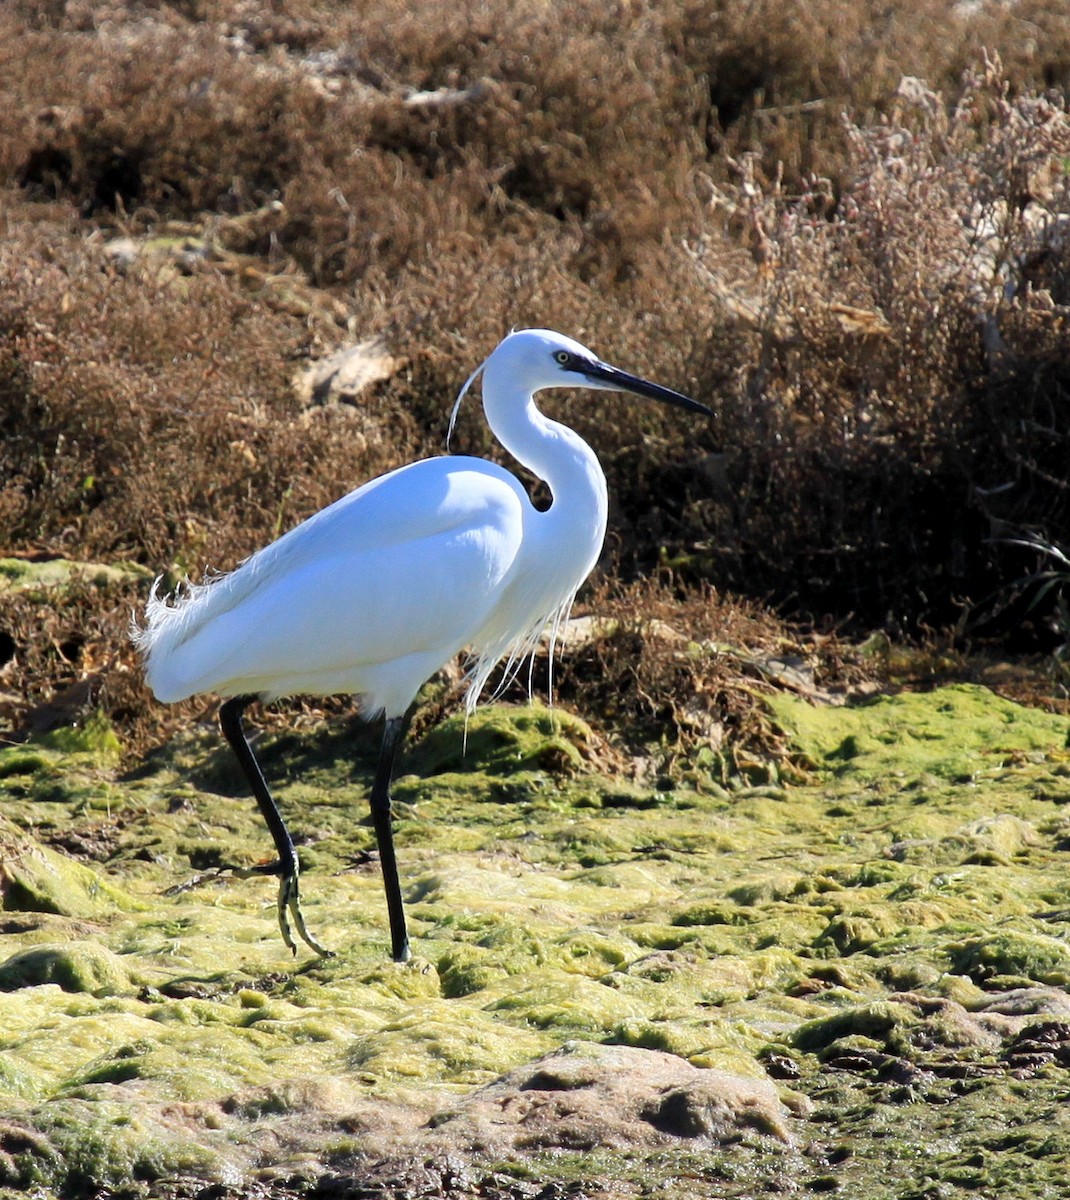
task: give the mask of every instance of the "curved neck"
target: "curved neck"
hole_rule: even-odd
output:
[[[524,466],[533,472],[549,486],[554,501],[550,513],[561,499],[569,512],[562,514],[571,521],[586,520],[596,523],[604,533],[607,508],[607,489],[605,477],[597,457],[584,440],[570,428],[545,416],[536,406],[531,392],[513,377],[497,370],[489,363],[483,379],[483,406],[489,426],[502,445]]]

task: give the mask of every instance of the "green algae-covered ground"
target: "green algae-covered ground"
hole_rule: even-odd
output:
[[[832,1193],[877,1200],[1064,1197],[1070,1184],[1070,761],[1066,721],[964,686],[821,709],[783,695],[770,702],[809,777],[790,786],[721,785],[698,765],[658,791],[602,777],[590,763],[588,730],[568,714],[537,708],[490,708],[446,723],[409,751],[396,788],[398,848],[417,957],[405,967],[388,962],[385,911],[366,806],[373,742],[353,724],[261,741],[262,759],[301,846],[305,917],[337,957],[289,956],[276,929],[273,881],[213,876],[214,868],[266,859],[271,845],[212,726],[196,729],[122,776],[113,735],[101,724],[0,753],[0,1186],[22,1194],[236,1195],[649,1195],[732,1197]],[[198,875],[200,886],[167,892]]]

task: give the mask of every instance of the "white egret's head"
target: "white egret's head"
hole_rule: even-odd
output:
[[[562,334],[546,329],[527,329],[511,332],[471,375],[459,394],[452,411],[447,438],[448,445],[462,400],[479,374],[485,371],[500,372],[529,393],[557,387],[584,387],[602,390],[621,391],[657,400],[691,411],[713,416],[710,408],[682,394],[605,363],[580,343]]]

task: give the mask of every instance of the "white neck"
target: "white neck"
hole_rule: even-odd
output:
[[[555,534],[563,537],[568,529],[588,543],[597,540],[596,557],[604,538],[608,507],[606,480],[598,459],[586,442],[570,428],[545,416],[536,406],[530,392],[508,372],[496,370],[494,362],[488,362],[483,381],[483,404],[489,426],[502,445],[523,465],[534,473],[550,487],[553,505],[543,516],[556,527]]]

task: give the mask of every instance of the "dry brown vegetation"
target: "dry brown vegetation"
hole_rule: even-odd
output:
[[[1054,0],[949,5],[943,0],[884,3],[573,0],[452,3],[194,0],[170,4],[16,0],[0,9],[0,547],[15,556],[136,563],[175,574],[227,566],[359,481],[417,455],[440,452],[450,400],[469,371],[511,325],[549,324],[590,343],[604,356],[709,401],[719,416],[707,431],[603,394],[568,404],[568,418],[599,450],[615,497],[605,576],[645,587],[598,603],[633,622],[618,664],[598,663],[590,701],[638,661],[634,630],[672,602],[687,627],[736,592],[819,624],[907,633],[952,626],[1036,560],[997,539],[1029,529],[1066,546],[1070,279],[1067,259],[1070,17]],[[67,687],[102,704],[142,743],[154,728],[125,637],[143,583],[117,583],[50,595],[0,594],[3,712],[19,728]],[[404,365],[348,404],[309,405],[292,383],[308,362],[372,334]],[[679,678],[680,660],[652,649],[645,694],[676,685],[705,697],[699,707],[744,731],[750,718],[719,684]],[[768,614],[747,605],[734,634],[772,654],[786,633]],[[1018,635],[1029,598],[1017,609],[989,605],[987,630]],[[497,453],[470,411],[460,429],[464,449]],[[837,653],[814,651],[819,680],[845,676]],[[1026,614],[1044,634],[1044,611]]]

